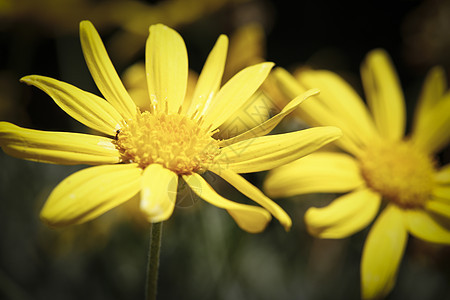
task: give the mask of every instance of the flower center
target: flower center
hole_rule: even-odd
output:
[[[426,154],[415,147],[409,142],[402,141],[393,143],[381,143],[367,148],[359,158],[361,166],[362,174],[369,187],[378,192],[386,199],[404,208],[417,208],[422,207],[429,197],[433,184],[433,176],[435,169],[433,160]]]
[[[198,123],[187,117],[177,114],[158,113],[154,114],[147,112],[138,113],[135,119],[128,120],[116,135],[117,145],[124,161],[137,163],[143,169],[149,165],[155,163],[160,164],[178,174],[189,174],[204,171],[204,165],[211,162],[219,152],[218,142],[210,136],[214,133],[200,127]]]

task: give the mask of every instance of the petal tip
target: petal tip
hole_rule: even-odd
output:
[[[275,65],[275,63],[273,62],[263,62],[262,64],[267,68],[272,69]]]
[[[334,139],[337,139],[343,136],[343,132],[342,131],[339,127],[331,126],[325,126],[328,130],[330,134],[334,136]]]
[[[286,232],[289,232],[292,226],[292,222],[293,221],[289,220],[290,221],[284,224],[283,225],[284,228]]]
[[[42,223],[51,228],[56,228],[61,227],[61,224],[53,219],[47,212],[44,205],[44,207],[41,211],[39,217]]]
[[[223,43],[228,43],[229,41],[229,39],[227,35],[223,34],[221,34],[218,39],[218,41],[219,41]]]
[[[93,28],[94,28],[94,26],[91,21],[87,20],[82,20],[79,25],[80,32],[81,32],[88,29]]]
[[[149,27],[149,31],[150,33],[155,30],[163,30],[172,29],[166,25],[161,23],[157,23],[157,24],[150,25]]]
[[[31,85],[31,83],[33,79],[34,75],[26,75],[19,79],[20,82],[25,83],[29,85]]]
[[[388,53],[382,48],[377,48],[372,50],[367,54],[367,58],[368,57],[375,59],[386,58],[388,57]]]

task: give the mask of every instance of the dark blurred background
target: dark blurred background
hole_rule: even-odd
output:
[[[98,92],[84,62],[78,35],[78,23],[85,18],[91,20],[99,32],[119,74],[135,63],[143,60],[145,42],[150,24],[161,22],[179,30],[187,45],[191,68],[198,72],[220,33],[231,35],[242,26],[254,22],[261,24],[264,31],[262,50],[266,59],[290,70],[303,65],[333,70],[343,76],[360,92],[359,66],[368,51],[380,47],[389,51],[400,77],[411,118],[426,72],[437,63],[450,72],[450,1],[323,1],[215,0],[186,1],[0,0],[0,120],[13,122],[24,127],[47,130],[87,132],[86,128],[70,118],[43,92],[18,82],[21,77],[30,74],[44,75],[63,80],[94,93]],[[278,200],[293,219],[293,229],[288,233],[274,220],[263,233],[254,235],[242,232],[226,212],[188,195],[178,206],[172,218],[164,224],[159,283],[159,299],[359,299],[359,263],[367,229],[349,238],[341,240],[318,240],[307,235],[302,216],[308,207],[328,202],[336,195],[307,195]],[[143,299],[149,234],[149,226],[134,214],[134,204],[114,210],[87,224],[58,230],[49,229],[39,221],[39,211],[50,192],[63,178],[86,166],[60,166],[29,162],[9,157],[0,151],[0,299]],[[396,286],[387,299],[450,299],[450,247],[427,244],[410,237]],[[243,201],[242,196],[211,175],[206,174],[219,192],[232,200]],[[261,186],[265,173],[245,176],[256,185]],[[448,163],[450,155],[448,149],[438,157],[442,163]]]

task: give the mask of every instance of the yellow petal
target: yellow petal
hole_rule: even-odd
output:
[[[253,138],[236,143],[221,149],[221,153],[216,157],[215,162],[224,168],[230,169],[237,173],[244,173],[257,172],[271,169],[290,162],[313,152],[341,136],[341,131],[335,127],[316,127],[294,132]]]
[[[239,110],[246,101],[261,85],[268,75],[274,64],[270,62],[265,62],[246,68],[238,73],[225,84],[219,91],[205,114],[204,121],[204,126],[212,125],[212,129],[218,128],[221,124],[238,110]]]
[[[189,107],[188,114],[196,114],[199,118],[207,110],[220,87],[224,70],[227,55],[228,39],[225,35],[221,35],[218,39],[214,47],[210,53],[205,63],[198,79],[192,99],[191,106]]]
[[[318,94],[319,90],[315,89],[311,89],[300,95],[295,98],[286,105],[278,114],[247,131],[234,137],[221,141],[220,144],[222,147],[236,143],[240,141],[246,140],[252,138],[265,135],[272,131],[283,119],[286,116],[296,109],[304,101],[310,97]]]
[[[450,164],[448,164],[444,166],[440,168],[440,169],[435,175],[435,181],[442,184],[450,184]]]
[[[245,102],[243,106],[221,124],[218,133],[214,135],[218,140],[227,139],[234,137],[263,124],[269,119],[271,111],[275,108],[275,105],[267,94],[260,88]],[[250,137],[256,137],[252,133]]]
[[[439,223],[438,219],[434,217],[426,212],[422,210],[411,210],[413,209],[405,211],[405,213],[407,226],[410,233],[416,237],[429,242],[437,243],[450,244],[450,228],[446,228],[441,224]]]
[[[443,68],[439,66],[431,69],[428,73],[424,83],[418,103],[416,109],[415,114],[415,118],[413,124],[413,131],[421,131],[424,125],[423,122],[426,117],[430,111],[435,106],[445,93],[447,80],[445,76],[445,72]]]
[[[317,101],[323,105],[339,119],[344,120],[353,134],[351,135],[359,145],[366,145],[371,142],[378,136],[375,126],[364,102],[352,87],[338,75],[332,72],[321,70],[317,71],[311,70],[303,70],[296,73],[296,77],[302,85],[308,88],[318,88],[320,91]]]
[[[309,232],[313,235],[323,238],[339,239],[347,237],[365,228],[375,217],[378,211],[381,201],[381,196],[367,188],[363,188],[342,196],[336,199],[326,207],[320,208],[313,207],[307,210],[305,216],[305,220]]]
[[[70,165],[79,164],[105,164],[118,163],[120,160],[120,155],[114,144],[112,139],[93,135],[65,132],[51,132],[35,130],[23,128],[7,122],[0,122],[0,145],[4,152],[12,156],[24,159],[41,162]]]
[[[20,81],[37,87],[47,93],[55,102],[59,107],[76,120],[89,127],[111,136],[115,136],[116,130],[120,128],[121,115],[115,110],[113,106],[103,99],[93,94],[89,93],[69,84],[50,78],[42,76],[33,75],[24,77]]]
[[[149,30],[150,32],[146,46],[146,68],[148,88],[151,102],[151,106],[156,106],[158,110],[165,111],[167,108],[169,113],[179,112],[178,111],[185,97],[188,77],[188,59],[186,47],[183,39],[176,31],[162,24],[151,25]]]
[[[236,203],[226,199],[216,193],[214,190],[200,175],[194,173],[191,175],[184,175],[183,178],[193,191],[200,197],[211,204],[221,208],[226,209],[236,222],[241,229],[251,233],[257,233],[264,230],[271,219],[271,215],[263,208],[254,206]]]
[[[443,216],[449,219],[450,221],[450,201],[429,200],[428,200],[425,205],[425,207],[427,210],[432,212]]]
[[[80,39],[83,52],[87,65],[94,80],[99,90],[113,107],[121,114],[123,118],[128,119],[132,117],[136,114],[136,107],[130,96],[129,96],[122,83],[109,57],[98,33],[90,21],[82,21],[80,24]]]
[[[290,218],[284,210],[277,204],[263,194],[260,190],[244,179],[244,178],[230,170],[226,169],[216,168],[211,168],[210,170],[225,180],[233,186],[240,192],[266,209],[283,225],[286,231],[290,229],[292,222]]]
[[[361,145],[358,144],[358,134],[356,130],[346,122],[346,120],[337,117],[334,112],[330,110],[314,97],[314,98],[304,102],[301,107],[295,111],[295,114],[311,126],[335,126],[339,128],[343,131],[343,136],[336,141],[337,145],[347,151],[355,155],[361,152]],[[287,71],[281,68],[276,68],[273,73],[273,77],[282,92],[289,98],[293,98],[305,92],[307,88],[303,86]]]
[[[141,211],[145,214],[149,222],[156,223],[164,221],[168,219],[172,215],[176,200],[178,181],[178,175],[171,171],[163,167],[159,164],[152,164],[146,167],[142,175],[142,184],[140,206]]]
[[[422,114],[421,119],[420,127],[416,127],[414,132],[412,134],[412,139],[418,147],[431,154],[438,153],[449,144],[450,140],[450,130],[449,132],[450,124],[450,92],[448,92],[440,98],[439,102]]]
[[[432,193],[432,195],[439,198],[449,200],[450,202],[450,185],[437,185],[433,188]]]
[[[89,168],[76,172],[65,179],[52,191],[41,212],[41,219],[50,226],[63,226],[73,224],[79,224],[91,220],[130,199],[139,192],[140,188],[142,170],[135,164],[120,164],[116,165],[97,166]]]
[[[402,138],[404,134],[406,120],[404,99],[399,80],[396,73],[393,65],[387,53],[380,49],[371,51],[367,56],[365,62],[361,68],[361,74],[364,88],[367,100],[373,114],[375,122],[381,136],[391,140],[398,140]]]
[[[358,161],[346,154],[334,152],[315,152],[291,163],[281,166],[270,171],[264,183],[264,190],[270,197],[286,197],[301,194],[318,192],[319,193],[339,193],[351,191],[364,184],[364,180],[361,176]]]
[[[362,256],[361,267],[361,289],[363,299],[381,299],[391,291],[395,283],[398,269],[400,263],[403,255],[407,240],[407,234],[401,210],[394,205],[388,205],[378,218],[370,231],[365,243]]]

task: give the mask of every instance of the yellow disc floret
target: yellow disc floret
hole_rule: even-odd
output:
[[[211,137],[212,133],[205,129],[199,126],[197,122],[185,116],[178,114],[173,114],[159,113],[153,114],[147,111],[142,113],[138,113],[135,119],[129,120],[123,126],[118,133],[116,137],[117,141],[117,146],[122,156],[123,161],[137,163],[142,169],[153,163],[160,164],[178,174],[190,174],[193,172],[201,172],[206,164],[210,163],[219,152],[218,141]]]
[[[362,174],[368,186],[382,195],[386,199],[395,203],[403,208],[417,208],[422,207],[430,195],[433,184],[433,175],[435,171],[433,160],[426,154],[417,149],[411,142],[404,141],[389,143],[379,143],[366,148],[363,154],[359,157]]]

